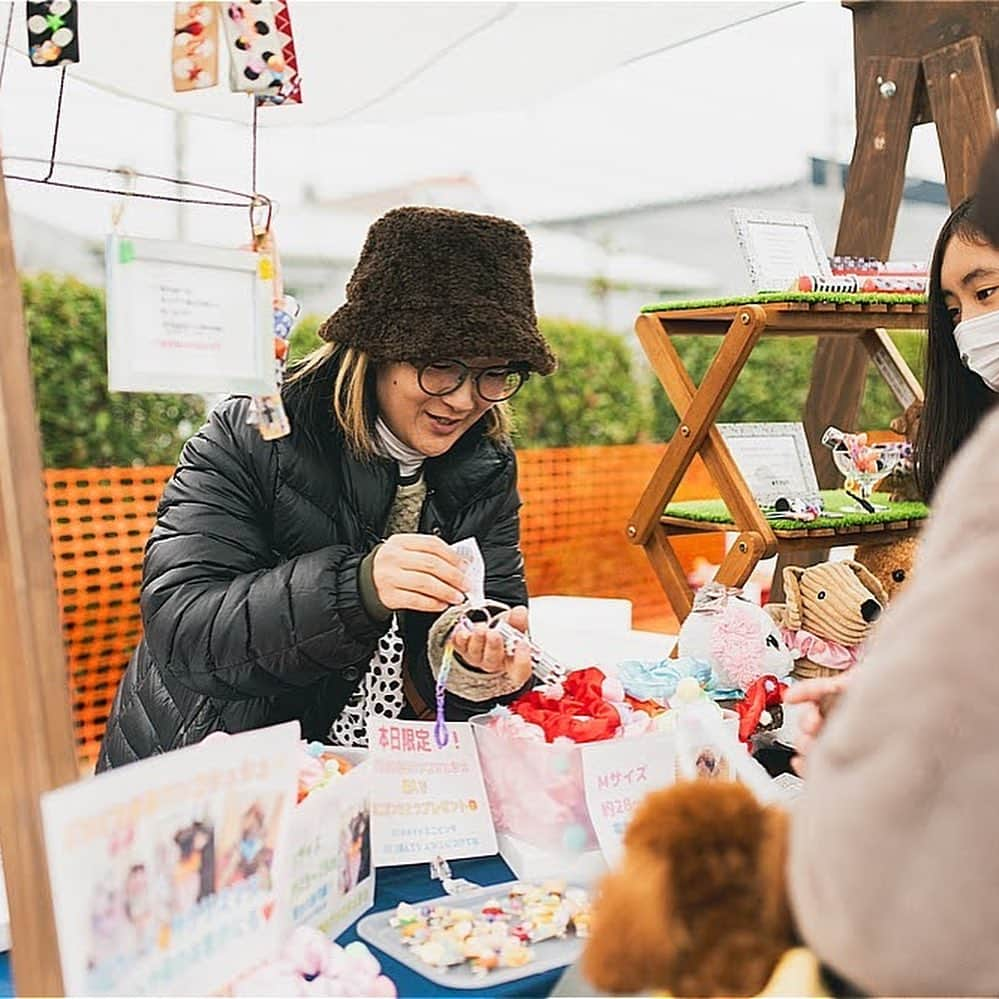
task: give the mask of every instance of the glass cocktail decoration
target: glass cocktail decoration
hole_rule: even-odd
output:
[[[871,496],[876,486],[895,469],[901,457],[901,449],[897,443],[868,443],[867,433],[851,434],[845,433],[833,427],[829,427],[822,436],[822,444],[831,448],[835,464],[845,479],[845,491],[856,501],[857,506],[843,508],[847,511],[871,513],[886,510],[888,506],[872,503]]]

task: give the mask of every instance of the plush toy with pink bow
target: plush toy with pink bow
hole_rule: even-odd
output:
[[[723,692],[731,692],[733,699],[739,698],[759,677],[770,675],[782,680],[791,672],[793,661],[779,627],[763,608],[743,598],[739,590],[709,582],[698,591],[691,611],[680,628],[678,639],[679,656],[707,662],[711,668],[711,688],[717,697]]]
[[[794,676],[800,678],[836,675],[856,664],[861,656],[863,645],[887,603],[887,593],[878,578],[858,561],[843,560],[836,562],[825,562],[807,567],[785,566],[783,577],[786,603],[768,605],[767,611],[781,627],[782,638],[795,659]]]

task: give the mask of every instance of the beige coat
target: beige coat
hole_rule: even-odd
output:
[[[912,582],[886,613],[844,699],[830,719],[809,760],[807,789],[794,814],[790,865],[791,894],[803,938],[824,961],[860,988],[877,995],[999,995],[999,413],[994,413],[957,456],[937,494]]]

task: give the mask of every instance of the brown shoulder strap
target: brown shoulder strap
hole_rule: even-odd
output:
[[[404,665],[403,676],[403,690],[405,698],[418,720],[432,720],[435,716],[435,712],[425,701],[417,689],[411,677],[408,669]]]

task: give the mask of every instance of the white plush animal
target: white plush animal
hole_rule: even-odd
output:
[[[681,626],[678,638],[678,655],[706,661],[711,665],[713,686],[720,690],[745,690],[758,677],[769,674],[782,679],[790,674],[794,661],[781,635],[780,628],[763,608],[741,597],[740,591],[710,582],[698,591],[691,612]]]

